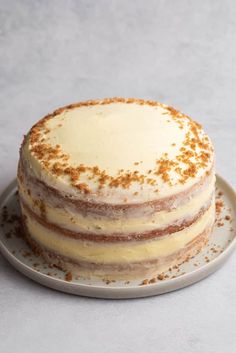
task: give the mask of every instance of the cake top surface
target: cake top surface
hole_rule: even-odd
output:
[[[161,198],[186,189],[194,184],[212,168],[213,160],[213,148],[208,136],[204,133],[200,125],[185,115],[168,106],[155,102],[132,99],[113,98],[97,101],[90,101],[76,104],[61,108],[39,121],[30,131],[23,146],[23,155],[30,165],[32,173],[46,183],[57,188],[61,191],[82,199],[111,203],[130,203],[142,202]]]

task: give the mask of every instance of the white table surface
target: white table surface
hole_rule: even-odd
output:
[[[217,171],[236,187],[236,109],[236,5],[236,1],[152,0],[62,1],[0,0],[0,166],[1,170],[0,191],[15,177],[19,146],[23,135],[38,119],[59,106],[80,100],[113,96],[127,96],[154,99],[173,105],[202,123],[215,144],[217,157]],[[157,297],[135,300],[112,301],[82,298],[53,291],[29,280],[15,270],[0,255],[0,353],[86,352],[115,353],[151,352],[166,353],[232,353],[236,351],[236,253],[219,271],[204,281],[182,290]]]

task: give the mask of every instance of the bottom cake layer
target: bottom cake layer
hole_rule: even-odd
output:
[[[101,263],[81,261],[76,261],[67,257],[57,254],[52,251],[47,249],[33,239],[28,231],[26,223],[23,217],[23,224],[25,240],[36,254],[42,257],[45,261],[53,266],[60,267],[65,271],[69,271],[75,276],[79,276],[85,278],[100,278],[104,280],[125,280],[153,278],[165,271],[169,268],[182,263],[199,253],[201,250],[207,243],[213,227],[212,221],[207,227],[183,248],[167,256],[160,257],[150,260],[144,260],[139,262],[123,263]]]

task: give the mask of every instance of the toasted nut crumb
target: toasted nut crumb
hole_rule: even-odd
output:
[[[158,280],[163,280],[164,279],[164,275],[162,274],[160,274],[157,276]]]
[[[153,278],[149,280],[149,283],[153,283],[157,282],[157,278]]]
[[[72,273],[71,272],[67,272],[65,276],[65,280],[69,282],[72,281]]]

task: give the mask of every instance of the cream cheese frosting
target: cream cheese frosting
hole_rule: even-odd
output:
[[[213,151],[211,143],[202,129],[188,117],[164,105],[140,104],[139,100],[128,103],[125,100],[121,102],[114,99],[107,103],[99,101],[95,104],[62,109],[47,118],[43,123],[35,126],[26,138],[23,148],[23,157],[32,175],[59,190],[76,198],[98,202],[121,203],[137,203],[165,197],[186,190],[198,181],[212,168],[213,160]],[[71,183],[72,178],[76,178],[74,171],[72,176],[67,168],[88,168],[79,174],[79,179]],[[53,155],[52,150],[60,151],[59,156]],[[100,182],[102,178],[107,180],[101,186]],[[100,174],[96,175],[96,168],[99,168]],[[56,172],[63,169],[69,172]],[[73,187],[76,183],[82,187]],[[194,169],[194,177],[190,176]],[[198,168],[193,167],[198,163]]]

